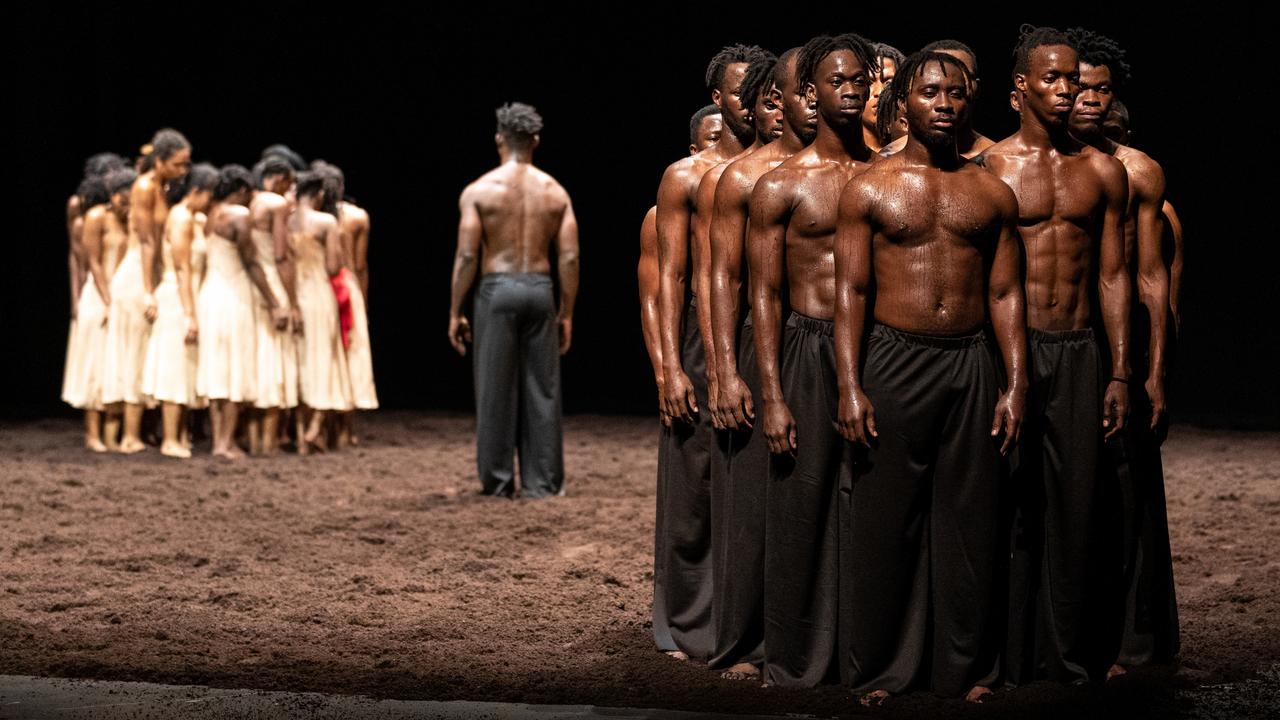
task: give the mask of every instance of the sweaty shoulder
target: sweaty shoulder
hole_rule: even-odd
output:
[[[1130,185],[1141,195],[1152,196],[1163,195],[1165,180],[1162,167],[1153,159],[1143,151],[1122,146],[1116,157],[1121,160],[1129,176]]]
[[[998,206],[1004,214],[1017,215],[1017,198],[1012,189],[995,175],[985,170],[976,160],[967,162],[960,171],[973,179],[973,186],[978,188]]]
[[[96,222],[104,219],[106,213],[109,212],[109,206],[103,204],[92,206],[83,216],[85,222],[94,221]]]

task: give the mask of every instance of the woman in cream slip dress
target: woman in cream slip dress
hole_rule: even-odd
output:
[[[304,411],[298,413],[299,452],[326,448],[322,429],[327,412],[344,412],[352,408],[350,380],[339,324],[337,304],[329,277],[341,268],[341,239],[336,216],[316,208],[335,209],[334,200],[325,189],[323,176],[309,172],[298,175],[297,208],[290,217],[289,226],[297,271],[297,297],[304,331],[299,342],[300,401]]]
[[[107,343],[107,321],[111,279],[122,259],[127,238],[128,186],[127,181],[123,190],[111,196],[110,200],[93,205],[84,216],[80,236],[88,271],[78,297],[75,331],[70,343],[62,399],[72,406],[85,411],[85,446],[98,453],[115,447],[117,441],[114,433],[107,434],[104,441],[101,422],[103,408],[101,382]]]
[[[137,234],[131,230],[126,233],[126,248],[109,286],[110,298],[101,389],[103,402],[112,416],[120,416],[121,404],[128,405],[123,410],[129,414],[125,419],[126,437],[122,439],[119,450],[126,453],[137,452],[143,449],[139,439],[128,435],[136,413],[140,425],[141,405],[144,399],[141,390],[142,374],[151,326],[145,316],[147,305],[146,293],[143,283],[143,269],[140,240]]]
[[[294,409],[299,403],[298,351],[296,343],[304,338],[295,334],[292,327],[278,329],[274,319],[272,306],[255,286],[254,294],[257,370],[257,395],[254,406],[262,412],[261,427],[250,426],[250,447],[256,452],[273,455],[278,449],[281,410]],[[257,250],[257,260],[268,282],[277,308],[291,309],[290,301],[275,261],[276,252],[272,233],[255,227],[250,231]]]
[[[362,232],[367,240],[368,218],[366,211],[351,203],[343,202],[339,205],[340,213],[340,224],[343,230],[344,266],[340,274],[341,281],[346,288],[350,306],[351,324],[345,343],[351,386],[353,407],[358,410],[373,410],[379,408],[373,370],[365,300],[360,283],[354,271],[356,247],[355,235]],[[339,434],[339,442],[358,443],[353,414],[348,412]]]
[[[219,174],[210,165],[196,165],[171,193],[182,196],[169,212],[161,239],[162,277],[155,290],[157,315],[152,328],[144,370],[143,391],[148,400],[162,404],[163,430],[162,454],[170,457],[189,458],[191,454],[182,437],[184,409],[194,403],[196,395],[196,370],[198,358],[198,326],[190,254],[194,231],[194,213],[207,207]]]
[[[256,386],[256,346],[251,281],[237,246],[227,235],[235,236],[237,223],[247,221],[247,209],[243,204],[249,200],[251,179],[243,168],[235,168],[243,177],[228,177],[229,169],[224,168],[205,227],[206,257],[205,277],[197,300],[199,335],[197,394],[209,399],[213,439],[213,454],[235,459],[243,455],[234,442],[239,404],[254,401]]]
[[[207,264],[207,244],[205,234],[205,228],[207,221],[206,212],[194,212],[194,227],[190,253],[191,257],[192,287],[194,295],[197,299],[204,280]],[[196,392],[192,403],[189,409],[205,409],[209,406],[207,398]],[[191,373],[194,378],[198,371],[198,342],[197,351],[191,358]],[[190,441],[188,437],[184,442],[190,450]]]

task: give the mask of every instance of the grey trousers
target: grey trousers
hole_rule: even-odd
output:
[[[489,273],[482,276],[477,287],[474,305],[474,366],[477,418],[477,468],[485,495],[512,496],[516,490],[512,456],[519,454],[520,494],[525,497],[545,497],[562,493],[563,465],[559,363],[559,337],[552,281],[546,274]]]

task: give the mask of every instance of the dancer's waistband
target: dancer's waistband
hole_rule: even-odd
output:
[[[480,279],[480,284],[517,283],[532,284],[536,285],[545,284],[551,284],[552,280],[549,274],[545,273],[517,273],[494,272],[483,274]]]
[[[1027,328],[1028,339],[1041,343],[1061,343],[1085,340],[1095,340],[1095,334],[1092,328],[1062,331],[1050,331],[1031,328]]]
[[[903,331],[880,323],[875,323],[872,329],[872,336],[903,343],[945,349],[961,349],[979,345],[985,345],[987,341],[985,333],[980,330],[974,333],[955,336],[945,336],[927,335]]]
[[[808,316],[795,311],[792,311],[786,322],[786,326],[812,333],[829,337],[833,335],[834,324],[832,320],[821,319]]]

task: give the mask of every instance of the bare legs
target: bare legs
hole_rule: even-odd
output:
[[[109,448],[103,443],[102,436],[102,412],[94,410],[85,410],[85,447],[94,452],[106,452]]]
[[[171,402],[164,402],[162,408],[163,438],[160,451],[163,455],[183,459],[191,457],[190,451],[183,443],[181,437],[181,430],[184,406]]]
[[[298,447],[299,454],[308,454],[313,451],[323,452],[327,451],[327,439],[324,425],[327,413],[321,410],[300,406],[296,412]]]
[[[235,445],[235,433],[239,408],[238,403],[224,399],[214,399],[209,402],[213,429],[213,442],[212,455],[232,459],[242,458],[245,454]]]
[[[134,403],[125,403],[124,410],[123,436],[119,444],[118,453],[131,454],[144,450],[145,446],[140,437],[143,409],[142,405]]]
[[[111,404],[105,412],[105,419],[103,425],[103,442],[108,451],[115,452],[119,452],[119,439],[121,427],[121,418],[122,408],[120,404]]]

